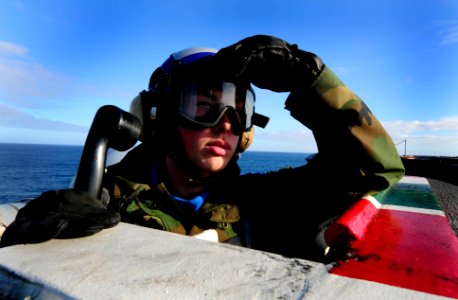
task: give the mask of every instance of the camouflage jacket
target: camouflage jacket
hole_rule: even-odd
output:
[[[216,231],[218,241],[240,244],[239,237],[235,230],[234,224],[240,221],[240,213],[237,205],[229,199],[211,190],[205,198],[203,204],[196,212],[193,207],[180,204],[167,189],[164,183],[148,176],[131,181],[139,172],[139,168],[135,168],[134,174],[129,174],[131,168],[123,168],[126,164],[130,166],[142,166],[144,172],[154,173],[150,170],[155,169],[156,162],[151,162],[144,154],[145,149],[141,146],[134,150],[134,155],[129,156],[119,165],[109,168],[109,172],[106,177],[112,179],[104,181],[110,187],[111,195],[110,208],[120,212],[123,221],[148,227],[191,236],[200,234],[204,231],[211,229]],[[110,176],[115,171],[116,175]],[[150,163],[145,164],[148,160]]]
[[[237,176],[230,176],[210,187],[211,192],[204,206],[195,213],[187,213],[177,208],[164,185],[151,186],[151,167],[155,159],[147,156],[141,148],[128,159],[108,171],[112,183],[109,188],[125,221],[184,234],[193,234],[209,228],[218,229],[219,241],[225,241],[249,231],[251,247],[290,256],[314,259],[314,242],[319,225],[324,221],[339,215],[363,195],[372,194],[390,188],[404,175],[404,168],[396,149],[390,137],[362,100],[340,81],[329,68],[325,68],[311,87],[291,92],[285,103],[292,116],[313,131],[320,152],[304,166],[284,169],[264,174],[248,174]]]

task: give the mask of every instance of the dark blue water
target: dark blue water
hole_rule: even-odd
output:
[[[21,144],[0,144],[0,203],[5,203],[17,201],[25,198],[36,197],[44,191],[52,189],[60,189],[68,186],[77,169],[82,150],[81,146],[28,145]]]
[[[294,153],[272,152],[249,151],[242,154],[239,163],[242,173],[248,173],[265,172],[277,170],[283,168],[300,166],[306,164],[306,159],[311,153]]]
[[[46,190],[67,188],[70,184],[77,170],[83,147],[79,146],[47,145],[15,144],[4,144],[0,143],[0,203],[16,202],[28,198],[35,198]],[[298,166],[304,164],[308,154],[248,151],[242,154],[239,164],[243,173],[254,172],[265,172],[291,166]]]

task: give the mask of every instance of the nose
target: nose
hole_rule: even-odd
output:
[[[225,113],[222,118],[220,120],[213,128],[217,133],[227,132],[231,130],[232,126],[232,125],[227,115]]]

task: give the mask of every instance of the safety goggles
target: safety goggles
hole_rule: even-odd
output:
[[[255,96],[251,89],[246,87],[238,88],[234,83],[226,82],[221,82],[216,84],[204,83],[195,83],[187,85],[182,91],[181,95],[179,108],[180,116],[184,119],[188,126],[198,128],[205,128],[212,127],[218,124],[223,116],[226,114],[230,121],[232,126],[232,131],[236,134],[241,134],[242,132],[250,130],[253,125],[253,121],[255,102]]]

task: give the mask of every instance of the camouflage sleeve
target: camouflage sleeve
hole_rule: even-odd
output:
[[[328,180],[341,183],[351,187],[350,192],[372,194],[392,186],[404,175],[404,168],[399,155],[391,138],[363,101],[355,94],[329,69],[325,67],[310,89],[301,89],[291,92],[285,104],[293,117],[312,130],[319,150],[319,164],[327,173]]]

